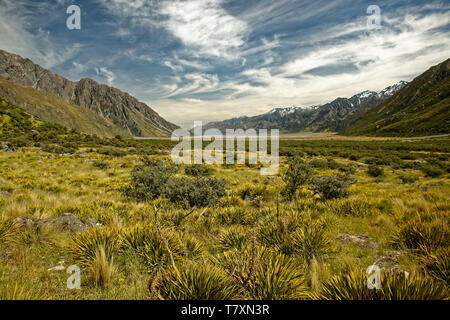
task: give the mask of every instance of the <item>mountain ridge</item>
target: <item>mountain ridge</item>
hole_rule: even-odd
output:
[[[437,65],[431,67],[408,84],[391,97],[373,108],[359,118],[350,126],[342,130],[341,134],[348,135],[405,136],[422,136],[444,134],[450,133],[450,59],[447,60]]]
[[[127,136],[166,136],[179,127],[164,119],[150,107],[129,94],[113,87],[98,83],[90,78],[84,78],[77,81],[71,81],[44,68],[27,59],[0,49],[0,79],[12,82],[23,87],[28,87],[63,99],[71,105],[77,105],[89,110],[110,121],[119,128],[116,130]],[[3,97],[8,100],[14,100],[16,104],[27,105],[26,101],[19,101],[19,94],[12,98],[7,96]],[[28,108],[27,112],[34,113],[36,108]],[[59,118],[50,120],[58,122]]]
[[[249,117],[249,116],[238,117],[221,121],[210,122],[203,126],[204,130],[215,128],[220,130],[241,128],[246,129],[252,128],[259,129],[281,129],[281,131],[287,133],[304,131],[323,132],[323,131],[334,132],[340,131],[349,125],[365,111],[388,98],[407,84],[406,80],[397,82],[397,83],[387,87],[379,92],[366,90],[347,98],[339,97],[328,103],[321,105],[315,105],[307,107],[297,107],[293,106],[284,108],[280,107],[274,108],[263,114]]]

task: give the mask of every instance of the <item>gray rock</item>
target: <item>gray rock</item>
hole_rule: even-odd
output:
[[[39,219],[17,218],[16,221],[18,224],[28,229],[35,227],[39,228],[43,226],[51,226],[51,227],[63,230],[67,230],[74,233],[83,232],[89,228],[74,215],[70,213],[63,213],[60,217],[52,219]]]
[[[339,234],[336,236],[337,240],[338,240],[344,243],[350,243],[355,244],[362,248],[371,248],[375,249],[378,248],[378,243],[373,239],[363,234],[350,234],[342,233],[344,234]]]

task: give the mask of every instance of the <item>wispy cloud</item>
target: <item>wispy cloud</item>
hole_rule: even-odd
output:
[[[95,68],[96,74],[101,77],[104,78],[109,86],[112,86],[114,81],[116,78],[116,77],[115,73],[109,70],[105,67],[100,67],[102,68]]]
[[[0,40],[0,48],[29,58],[46,68],[50,68],[73,58],[82,47],[79,43],[74,43],[70,46],[60,45],[55,42],[50,32],[35,22],[39,17],[40,12],[48,11],[49,7],[45,4],[30,7],[28,1],[18,0],[1,0],[0,11],[0,29],[1,33]]]

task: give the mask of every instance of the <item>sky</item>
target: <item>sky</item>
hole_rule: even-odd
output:
[[[377,91],[401,80],[411,80],[432,66],[450,58],[450,1],[362,0],[297,0],[188,0],[184,1],[148,0],[0,0],[0,48],[23,56],[54,72],[74,81],[87,77],[129,93],[146,103],[167,120],[187,128],[192,128],[194,121],[215,121],[246,115],[251,116],[267,112],[275,107],[320,105],[340,97],[348,97],[365,90]],[[67,9],[71,5],[79,6],[81,14],[81,29],[69,30],[66,25]],[[368,8],[375,5],[380,9],[380,28],[367,26],[374,16]]]

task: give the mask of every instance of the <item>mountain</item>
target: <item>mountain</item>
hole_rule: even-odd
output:
[[[367,110],[390,97],[396,92],[405,86],[407,82],[401,81],[391,86],[390,86],[379,92],[369,91],[364,91],[349,98],[338,98],[329,103],[318,106],[313,106],[305,108],[292,106],[284,108],[275,108],[264,114],[251,117],[244,116],[223,121],[208,123],[202,127],[206,130],[212,128],[216,128],[222,131],[226,129],[236,129],[240,128],[245,129],[253,128],[258,129],[280,129],[281,132],[289,133],[290,132],[310,131],[317,132],[328,131],[335,132],[344,129],[357,119]]]
[[[115,88],[98,83],[91,79],[86,78],[76,82],[71,81],[47,70],[29,60],[7,52],[0,49],[0,92],[1,97],[23,108],[30,113],[38,116],[45,121],[54,122],[68,127],[106,136],[121,134],[127,136],[168,136],[177,126],[167,121],[160,116],[151,108],[130,95]],[[89,119],[88,123],[81,123]]]
[[[350,126],[343,130],[341,134],[350,135],[398,136],[424,136],[444,134],[450,133],[450,59],[447,60],[438,65],[434,66],[416,78],[410,83],[388,99],[370,110],[364,114]]]

